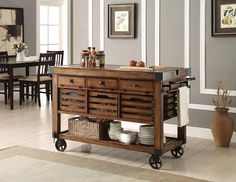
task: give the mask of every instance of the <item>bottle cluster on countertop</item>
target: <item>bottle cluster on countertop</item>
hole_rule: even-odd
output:
[[[87,50],[83,50],[81,53],[80,64],[82,67],[104,67],[105,65],[105,56],[104,51],[96,51],[96,48],[94,47],[88,47]]]

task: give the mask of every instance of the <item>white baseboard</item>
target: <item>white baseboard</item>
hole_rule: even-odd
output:
[[[210,129],[204,128],[195,127],[187,126],[187,137],[193,137],[197,138],[208,139],[213,140],[213,137]],[[173,124],[166,124],[165,123],[164,128],[165,133],[169,134],[173,134],[176,135],[177,133],[177,126]],[[231,142],[236,142],[236,132],[234,132],[232,138]]]
[[[189,109],[193,109],[205,111],[215,111],[215,106],[211,105],[196,104],[194,104],[190,103],[189,105]],[[236,113],[236,108],[234,107],[229,107],[229,113]]]
[[[208,139],[213,140],[213,137],[210,129],[204,128],[195,127],[187,126],[187,137],[193,137],[197,138]],[[168,135],[177,135],[177,125],[171,124],[164,124],[164,132]],[[129,130],[134,130],[138,131],[140,125],[144,125],[143,124],[127,122],[122,122],[122,127]],[[231,142],[236,142],[236,132],[234,132],[232,138]]]

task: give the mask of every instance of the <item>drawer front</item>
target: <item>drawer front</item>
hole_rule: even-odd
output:
[[[144,123],[148,123],[153,122],[154,116],[154,103],[153,96],[144,96],[125,94],[121,94],[121,118],[128,119],[134,119],[140,122]]]
[[[58,79],[58,85],[61,86],[77,87],[79,87],[84,88],[85,86],[85,79],[84,77],[80,77],[66,76],[59,76]]]
[[[153,82],[151,81],[147,81],[131,80],[121,80],[120,83],[120,89],[123,90],[135,91],[146,92],[153,92]]]
[[[86,95],[85,91],[74,90],[72,89],[61,88],[59,91],[60,95],[60,110],[63,111],[72,111],[80,113],[86,113]]]
[[[88,82],[87,87],[93,89],[93,88],[98,89],[106,89],[117,90],[118,84],[116,79],[111,79],[95,78],[88,78]]]
[[[89,101],[88,106],[89,110],[89,114],[91,114],[99,116],[108,116],[117,117],[118,103],[118,95],[113,93],[96,92],[90,91],[89,94]]]

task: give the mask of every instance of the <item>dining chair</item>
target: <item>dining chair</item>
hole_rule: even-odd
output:
[[[4,85],[4,91],[2,92],[0,92],[0,94],[4,94],[4,101],[6,105],[8,101],[8,88],[9,78],[8,69],[4,68],[0,68],[0,83],[3,83]],[[7,51],[3,51],[1,52],[0,53],[0,62],[8,62],[9,60],[8,53]],[[18,78],[22,77],[22,75],[17,75],[13,76],[13,82],[19,81],[18,80]]]
[[[52,66],[61,66],[63,65],[64,57],[64,50],[57,51],[53,51],[47,50],[47,53],[50,53],[55,54],[55,65]],[[45,88],[48,86],[46,85],[41,87],[40,88],[40,93],[43,93],[47,95],[47,96],[50,95],[51,97],[51,101],[52,99],[52,84],[49,89]],[[33,84],[31,87],[32,92],[31,93],[32,99],[34,99],[35,93],[35,88]],[[48,73],[51,78],[52,76],[52,69],[51,65],[48,69]],[[48,102],[50,99],[48,96],[47,98]]]
[[[47,53],[54,53],[55,55],[55,65],[53,66],[61,66],[63,65],[64,57],[64,50],[57,51],[53,51],[47,50]],[[52,87],[50,87],[49,91],[50,92],[45,94],[49,94],[51,97],[51,101],[52,99]],[[48,72],[52,78],[52,68],[50,67]],[[41,93],[44,93],[44,91],[41,91]],[[45,88],[40,88],[43,89]]]
[[[49,100],[49,95],[50,91],[49,91],[52,84],[52,78],[48,72],[48,68],[51,66],[55,65],[55,54],[53,53],[41,53],[39,59],[39,61],[37,69],[37,75],[23,77],[19,79],[20,83],[20,105],[22,105],[22,103],[24,100],[24,95],[25,95],[24,91],[25,85],[29,85],[33,86],[34,90],[34,94],[35,102],[39,101],[38,102],[39,107],[41,107],[40,92],[40,86],[42,85],[46,85],[46,92],[47,100]]]
[[[64,50],[58,51],[49,51],[48,49],[47,53],[55,53],[55,65],[53,66],[62,66],[63,65],[64,57]]]

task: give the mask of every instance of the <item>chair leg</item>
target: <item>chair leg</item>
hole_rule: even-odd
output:
[[[33,86],[34,90],[34,101],[37,102],[38,92],[37,87],[35,86]]]
[[[52,91],[53,86],[51,82],[50,85],[50,90],[51,98],[51,102],[53,99],[53,89]]]
[[[50,97],[50,87],[49,83],[46,83],[45,86],[45,88],[47,100],[49,103]]]
[[[7,82],[4,82],[4,96],[5,104],[7,104],[8,98],[8,86]]]
[[[25,84],[26,83],[22,82],[22,100],[24,103],[25,99]]]
[[[29,97],[29,84],[27,82],[26,87],[26,98],[28,101]]]
[[[24,95],[24,83],[22,82],[20,82],[20,100],[19,98],[20,102],[19,104],[22,105],[22,103]]]
[[[38,103],[39,107],[41,107],[41,103],[40,94],[40,85],[35,86],[36,88],[36,90],[37,94],[36,94],[38,99]]]
[[[35,94],[35,90],[34,85],[31,85],[31,96],[32,100],[34,100]]]

